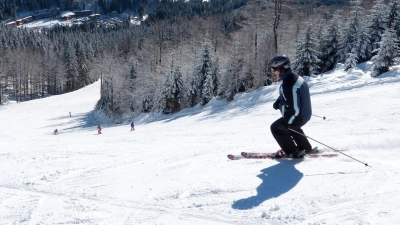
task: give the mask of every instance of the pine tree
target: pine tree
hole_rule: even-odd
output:
[[[165,106],[163,110],[163,112],[167,114],[170,113],[174,113],[180,111],[183,100],[183,83],[181,70],[181,66],[177,66],[174,70],[169,72],[166,80],[164,89],[163,93],[165,96]]]
[[[137,77],[137,70],[133,62],[132,62],[129,69],[129,79],[136,79]]]
[[[400,4],[399,0],[392,0],[389,4],[387,8],[387,12],[386,13],[387,17],[386,22],[387,20],[387,27],[390,28],[394,29],[396,31],[398,27],[399,29],[400,23]]]
[[[362,16],[362,9],[360,0],[351,1],[352,6],[350,14],[351,15],[348,21],[345,25],[345,30],[339,45],[339,49],[337,54],[338,58],[338,62],[344,62],[348,58],[348,54],[351,53],[354,49],[358,51],[352,53],[356,56],[360,62],[366,61],[371,57],[372,49],[365,29],[363,26],[364,22]]]
[[[226,97],[228,101],[234,100],[233,99],[234,95],[237,93],[236,88],[238,80],[236,73],[236,69],[235,67],[237,64],[236,65],[234,61],[230,61],[232,62],[229,62],[225,71],[225,73],[223,77],[221,88],[222,95]]]
[[[400,4],[399,0],[392,0],[389,5],[387,9],[388,9],[387,14],[386,12],[387,18],[387,27],[390,28],[394,30],[396,34],[398,39],[400,39]],[[398,43],[398,47],[399,45],[400,43]]]
[[[372,57],[372,53],[373,49],[370,40],[370,36],[369,38],[367,30],[366,28],[362,26],[360,32],[358,33],[357,34],[355,49],[358,49],[357,54],[357,58],[361,61],[359,62],[364,62],[368,60]]]
[[[247,63],[244,65],[243,72],[241,78],[243,85],[244,90],[242,91],[246,91],[252,89],[255,85],[256,79],[254,74],[253,67],[251,63]]]
[[[204,82],[203,83],[203,88],[201,94],[201,99],[200,104],[202,105],[206,105],[214,96],[213,92],[214,88],[213,75],[211,72],[211,71],[206,73]]]
[[[381,74],[389,71],[390,67],[394,65],[395,63],[395,58],[397,55],[399,50],[396,43],[397,38],[394,30],[392,29],[388,29],[382,34],[382,39],[379,43],[379,48],[374,51],[378,54],[372,59],[374,60],[372,68],[371,76],[374,77],[381,75]]]
[[[195,75],[193,73],[191,77],[189,74],[190,77],[188,82],[187,99],[189,106],[189,107],[193,107],[197,104],[198,100],[197,101],[199,94],[197,88],[197,84]]]
[[[338,59],[337,60],[337,55],[339,43],[339,39],[340,35],[338,25],[338,16],[336,15],[327,29],[326,33],[322,39],[323,39],[321,49],[321,57],[320,55],[321,62],[320,66],[321,70],[321,72],[325,72],[333,69]]]
[[[318,71],[320,69],[318,65],[320,63],[319,54],[320,54],[316,49],[317,46],[314,43],[318,42],[312,38],[311,25],[309,23],[305,32],[304,37],[299,40],[297,44],[297,49],[295,53],[295,59],[293,65],[293,70],[301,76],[309,76],[313,73]]]
[[[199,103],[203,105],[207,104],[209,100],[213,97],[217,95],[218,85],[218,81],[219,67],[218,58],[211,51],[213,48],[210,40],[206,38],[202,43],[202,47],[200,51],[201,55],[200,59],[195,66],[192,75],[188,92],[189,101],[191,107]]]
[[[65,69],[67,81],[67,92],[73,91],[77,89],[76,80],[78,76],[76,61],[75,55],[71,52],[71,49],[69,44],[67,43],[66,47],[65,45],[64,53]]]
[[[152,100],[150,96],[151,95],[143,95],[142,98],[142,107],[141,105],[142,110],[141,111],[145,113],[149,113],[151,110],[153,106],[152,104]]]
[[[91,83],[91,81],[89,77],[89,69],[87,65],[86,57],[83,51],[83,48],[79,41],[77,41],[75,45],[76,68],[77,72],[77,83],[78,87],[76,88],[81,88]]]
[[[378,42],[380,42],[382,34],[387,27],[388,22],[387,21],[387,17],[386,15],[387,11],[387,7],[383,2],[383,0],[377,0],[371,10],[371,13],[370,20],[367,27],[369,33],[370,43],[372,44],[372,48],[373,50],[378,48],[379,46]]]
[[[213,54],[212,72],[212,78],[213,88],[212,92],[213,96],[217,96],[219,92],[220,88],[220,69],[219,58],[216,52],[215,54]]]
[[[223,79],[223,83],[222,85],[224,94],[223,94],[227,99],[229,101],[233,100],[234,95],[238,93],[241,85],[241,77],[243,77],[243,68],[244,62],[243,58],[240,57],[237,50],[236,50],[229,62],[224,75]]]
[[[344,64],[344,70],[347,71],[350,69],[355,68],[357,65],[357,58],[356,51],[357,50],[353,49],[352,52],[348,53],[347,56],[348,56]]]

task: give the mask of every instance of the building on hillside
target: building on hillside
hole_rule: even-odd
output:
[[[93,20],[96,19],[100,18],[100,14],[92,14],[88,16],[90,17],[89,18]]]
[[[75,13],[74,13],[70,11],[63,11],[62,13],[61,11],[60,18],[66,20],[67,20],[71,19],[75,17]]]
[[[52,12],[44,12],[42,13],[33,15],[33,17],[32,15],[33,19],[37,19],[48,18],[52,16]]]
[[[19,19],[15,21],[17,26],[21,25],[25,22],[24,21],[23,19]]]
[[[26,17],[24,19],[23,18],[24,22],[29,22],[33,20],[33,16],[30,16]]]
[[[81,11],[74,11],[72,12],[76,15],[74,16],[88,16],[92,14],[92,11],[90,10],[83,10]]]
[[[12,22],[7,23],[7,26],[13,27],[17,26],[17,22],[16,21],[12,21]]]

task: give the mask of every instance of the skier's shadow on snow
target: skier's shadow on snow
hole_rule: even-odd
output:
[[[268,199],[275,198],[289,191],[298,184],[304,175],[294,167],[294,166],[302,160],[284,160],[273,166],[261,170],[261,174],[257,175],[263,182],[257,187],[257,195],[235,201],[232,206],[233,209],[244,210],[250,209],[258,206]]]

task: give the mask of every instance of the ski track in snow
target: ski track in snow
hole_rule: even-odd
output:
[[[279,112],[272,109],[272,104],[277,97],[277,84],[248,93],[239,94],[229,103],[222,99],[214,99],[207,106],[188,109],[173,115],[142,115],[135,120],[135,131],[130,132],[129,120],[125,124],[115,125],[105,122],[103,114],[93,110],[99,98],[99,82],[71,93],[28,102],[14,103],[0,107],[0,224],[214,224],[396,224],[400,219],[400,213],[396,212],[400,205],[400,145],[398,119],[400,115],[400,74],[398,68],[378,78],[370,78],[367,63],[349,73],[338,70],[308,80],[312,96],[313,114],[327,117],[326,121],[316,116],[303,128],[307,135],[337,149],[346,149],[344,153],[361,161],[357,162],[343,155],[338,157],[279,161],[260,159],[231,161],[226,158],[226,154],[239,154],[243,151],[256,152],[269,152],[277,150],[278,146],[269,131],[269,125],[280,116]],[[312,145],[328,151],[328,147],[311,140]],[[102,124],[103,134],[97,136],[96,123]],[[59,135],[51,134],[57,127]],[[368,163],[371,167],[366,167],[361,163]]]

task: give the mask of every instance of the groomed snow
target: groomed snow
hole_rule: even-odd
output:
[[[226,154],[238,154],[242,151],[261,152],[271,152],[279,149],[269,130],[270,124],[281,116],[271,107],[278,94],[278,84],[261,88],[253,92],[238,95],[229,103],[222,99],[214,99],[207,106],[188,109],[173,115],[144,115],[135,119],[136,130],[131,133],[129,124],[115,125],[105,122],[104,115],[93,110],[99,98],[99,82],[74,92],[33,101],[9,104],[0,108],[0,224],[144,224],[199,225],[244,224],[395,224],[400,222],[400,127],[400,67],[377,78],[370,78],[369,63],[359,65],[360,69],[352,70],[349,74],[339,69],[308,80],[311,93],[314,117],[303,129],[309,137],[337,149],[347,149],[344,153],[362,162],[358,162],[343,155],[335,158],[323,158],[299,160],[244,160],[232,161],[227,159]],[[96,127],[99,122],[103,128],[103,134],[97,135]],[[328,151],[325,146],[311,140],[312,145]],[[60,134],[52,135],[56,127]],[[326,116],[326,120],[316,116]]]

